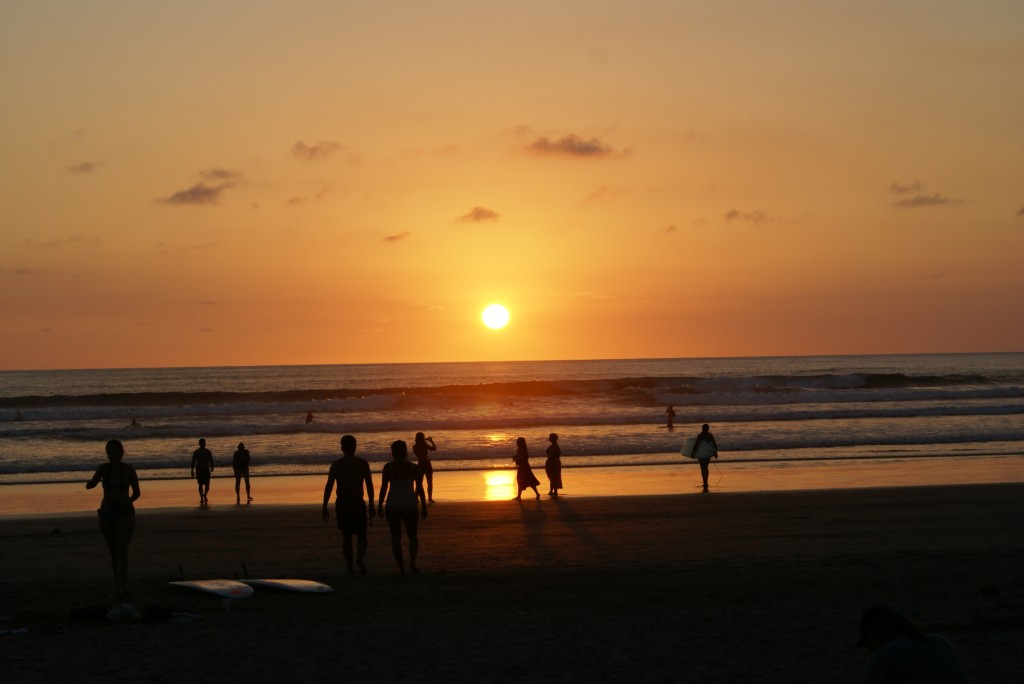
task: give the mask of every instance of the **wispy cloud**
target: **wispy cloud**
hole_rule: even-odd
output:
[[[912,183],[904,184],[897,182],[892,183],[889,187],[889,192],[900,195],[907,194],[914,192],[919,192],[923,190],[923,187],[919,181],[913,181]]]
[[[673,233],[677,231],[677,226],[675,225],[668,225],[664,230],[664,232],[669,233]]]
[[[12,275],[20,277],[31,277],[41,275],[45,272],[41,269],[29,268],[19,267],[21,268],[16,268],[11,271]]]
[[[1016,216],[1020,217],[1024,217],[1024,207],[1023,207],[1017,211]]]
[[[94,244],[98,244],[99,240],[95,238],[87,239],[80,234],[75,234],[67,238],[50,240],[44,242],[36,241],[31,238],[25,239],[25,245],[29,247],[44,249],[52,249],[68,245],[80,244],[88,242]]]
[[[231,181],[240,180],[243,173],[216,167],[214,168],[205,170],[200,173],[200,177],[205,180],[212,181]]]
[[[306,160],[317,160],[326,158],[339,153],[347,152],[348,148],[340,143],[325,140],[313,145],[308,145],[303,141],[299,141],[293,144],[291,151],[292,156]],[[350,162],[354,162],[359,159],[359,155],[349,152],[346,159]]]
[[[901,208],[912,208],[962,204],[963,200],[947,197],[939,193],[925,194],[925,187],[918,180],[911,183],[904,183],[894,182],[889,187],[889,193],[900,196],[900,198],[892,202],[890,206]]]
[[[919,194],[898,200],[891,204],[895,207],[906,208],[962,204],[963,200],[946,197],[938,193],[934,193],[929,195]]]
[[[408,239],[412,237],[412,233],[409,231],[405,231],[403,232],[394,234],[386,236],[383,239],[384,242],[397,242],[402,241]]]
[[[613,154],[613,149],[597,138],[584,139],[574,134],[570,134],[556,140],[552,140],[546,137],[540,137],[525,147],[526,151],[541,155],[555,155],[575,157],[598,157],[607,156]]]
[[[66,167],[67,171],[77,174],[89,174],[99,169],[103,164],[99,162],[82,162],[80,163],[71,165]]]
[[[188,188],[177,191],[166,197],[158,199],[158,203],[177,206],[188,205],[217,205],[223,193],[233,187],[233,183],[228,182],[215,185],[207,185],[204,181]]]
[[[458,220],[464,222],[479,222],[496,220],[500,217],[499,213],[481,206],[475,206],[467,213],[458,217]]]
[[[741,211],[736,209],[732,209],[724,214],[723,217],[726,221],[739,221],[752,223],[756,225],[761,225],[774,222],[779,219],[769,216],[766,212],[761,210],[749,211]]]

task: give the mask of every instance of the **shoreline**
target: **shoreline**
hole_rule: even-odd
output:
[[[0,581],[0,615],[22,634],[0,637],[0,657],[13,680],[27,684],[65,679],[117,682],[205,680],[273,684],[280,681],[335,682],[340,673],[353,680],[448,682],[703,681],[859,682],[866,655],[854,646],[860,612],[871,603],[891,603],[923,629],[949,638],[972,682],[1022,681],[1024,662],[1018,647],[1024,632],[1024,591],[1019,576],[1024,550],[1018,522],[1024,515],[1024,483],[824,490],[739,492],[732,495],[568,496],[539,501],[439,502],[420,525],[420,575],[398,576],[386,525],[377,520],[368,531],[367,577],[344,575],[336,520],[322,521],[316,506],[215,506],[201,510],[141,510],[129,553],[129,599],[139,611],[155,606],[196,617],[188,621],[103,619],[106,611],[122,602],[114,597],[109,559],[94,519],[78,515],[44,519],[0,519],[3,571]],[[171,579],[230,578],[245,565],[251,577],[296,577],[326,582],[335,589],[331,594],[299,595],[263,591],[225,607],[218,599],[168,586]],[[99,608],[97,621],[75,621],[70,614],[79,608]],[[395,657],[396,650],[430,657]]]
[[[962,467],[950,468],[950,458],[942,457],[856,461],[852,459],[758,462],[713,461],[709,481],[712,495],[739,492],[779,492],[1008,483],[1024,482],[1024,456],[971,457],[962,459]],[[562,472],[566,487],[559,498],[700,494],[700,478],[696,461],[668,464],[565,467]],[[102,496],[97,490],[86,491],[82,482],[0,485],[0,519],[93,514]],[[515,497],[515,470],[509,469],[494,470],[434,470],[434,498],[441,502],[498,502]],[[253,506],[321,504],[326,473],[319,475],[251,475]],[[143,480],[137,510],[200,510],[194,483],[188,479]],[[235,507],[233,476],[214,476],[211,488],[211,508]],[[544,500],[547,484],[541,463],[534,467]],[[380,487],[379,473],[374,473],[374,487]]]

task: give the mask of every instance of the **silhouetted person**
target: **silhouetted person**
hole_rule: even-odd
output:
[[[549,436],[550,444],[546,451],[547,458],[545,464],[545,471],[549,480],[549,490],[548,494],[553,497],[558,497],[558,489],[562,489],[561,466],[561,451],[558,442],[558,435],[552,432]]]
[[[109,440],[106,445],[106,452],[109,462],[100,465],[90,481],[85,484],[87,489],[93,489],[102,481],[104,495],[98,512],[99,526],[109,550],[117,589],[117,596],[122,597],[126,595],[127,569],[127,549],[135,528],[135,510],[133,504],[140,496],[140,488],[137,475],[133,467],[123,462],[124,449],[120,440]]]
[[[365,575],[367,570],[363,561],[367,547],[367,520],[375,516],[372,478],[368,462],[361,458],[355,456],[357,442],[353,435],[344,435],[340,441],[343,456],[333,462],[330,468],[324,492],[322,517],[325,522],[329,520],[328,504],[336,481],[337,493],[335,504],[335,511],[338,528],[342,531],[343,541],[342,549],[349,576],[353,576],[353,558],[352,539],[354,535],[357,539],[356,554],[355,561],[361,575]],[[369,503],[363,500],[364,484]]]
[[[132,416],[131,421],[127,427],[138,427],[142,425],[133,417]]]
[[[413,450],[420,472],[427,482],[427,500],[431,503],[435,503],[432,497],[433,483],[433,470],[431,461],[427,451],[436,451],[436,446],[433,441],[432,437],[425,437],[423,432],[418,432],[415,436],[415,440]]]
[[[401,541],[402,527],[404,523],[409,544],[410,568],[414,574],[419,574],[416,562],[419,547],[418,530],[417,500],[422,504],[418,516],[425,520],[427,516],[427,500],[424,493],[423,477],[418,465],[409,461],[406,442],[398,440],[390,445],[393,461],[384,465],[378,508],[383,511],[388,523],[391,537],[393,554],[401,573],[405,574]]]
[[[670,430],[674,429],[674,421],[676,414],[672,405],[668,405],[668,406],[665,412],[667,417],[667,423],[666,427]]]
[[[517,476],[518,492],[515,500],[521,500],[522,491],[528,488],[532,488],[538,500],[540,497],[537,487],[540,483],[534,474],[528,462],[528,452],[525,438],[519,437],[516,442],[517,448],[516,452],[513,458],[517,468]]]
[[[250,453],[245,447],[244,443],[239,442],[237,449],[232,458],[232,465],[235,481],[236,504],[240,504],[240,488],[241,480],[244,479],[247,496],[247,502],[254,500],[251,496],[249,466],[250,468]]]
[[[312,411],[308,411],[306,416],[305,419],[305,423],[308,424],[314,422],[314,416]]]
[[[191,476],[197,480],[198,490],[200,497],[200,505],[208,505],[208,496],[212,474],[214,467],[213,457],[211,451],[206,448],[206,440],[201,438],[198,443],[199,447],[193,452],[191,464]]]
[[[697,436],[691,454],[696,455],[700,446],[704,442],[709,442],[715,449],[713,457],[718,459],[717,448],[717,444],[713,435],[710,433],[708,424],[703,424],[701,433]],[[698,458],[702,479],[704,492],[708,492],[708,485],[709,465],[711,456],[703,458]]]
[[[860,622],[860,637],[857,645],[867,649],[869,656],[862,677],[863,684],[916,683],[939,684],[964,684],[968,681],[954,648],[944,637],[934,634],[924,634],[905,617],[886,604],[868,607],[863,613]]]

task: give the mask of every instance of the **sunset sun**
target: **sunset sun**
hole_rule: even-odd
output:
[[[510,317],[508,310],[503,306],[499,304],[493,304],[486,307],[482,313],[482,319],[485,325],[491,329],[500,329],[506,326]]]

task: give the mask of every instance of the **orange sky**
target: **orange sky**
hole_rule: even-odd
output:
[[[0,369],[1024,350],[1024,88],[1024,3],[1013,0],[890,2],[408,2],[91,2],[0,4]],[[492,301],[508,306],[512,323],[500,332],[483,327],[479,312]]]

